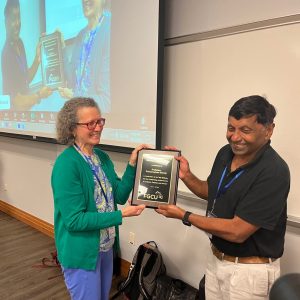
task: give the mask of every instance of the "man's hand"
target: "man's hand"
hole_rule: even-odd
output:
[[[61,96],[62,97],[66,99],[71,99],[73,97],[73,93],[72,89],[71,89],[64,87],[59,87],[58,89],[59,93]]]
[[[174,158],[178,161],[179,161],[180,164],[178,165],[180,166],[179,171],[179,178],[183,180],[191,173],[189,165],[189,163],[185,157],[183,156],[179,156]],[[179,151],[176,147],[170,146],[165,146],[164,149],[168,150],[172,150]]]
[[[46,98],[50,96],[53,92],[49,87],[45,86],[44,86],[39,90],[38,94],[41,99],[44,98]]]
[[[166,217],[171,218],[182,219],[185,213],[185,210],[175,205],[159,205],[157,209],[155,209],[156,212],[165,216]]]
[[[41,46],[40,42],[39,42],[36,47],[36,54],[35,59],[37,64],[40,64],[41,60]]]

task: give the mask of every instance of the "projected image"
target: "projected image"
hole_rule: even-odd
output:
[[[157,93],[159,20],[159,0],[148,1],[124,0],[1,0],[0,4],[0,49],[1,55],[0,68],[0,134],[5,133],[37,137],[55,138],[55,122],[57,113],[68,99],[75,97],[91,97],[97,102],[107,122],[102,134],[101,144],[125,147],[134,147],[141,143],[145,143],[156,146]]]
[[[2,94],[6,95],[1,102],[3,108],[19,111],[29,110],[34,105],[39,102],[42,98],[47,98],[52,94],[52,90],[46,86],[39,86],[38,88],[32,89],[29,87],[37,73],[40,63],[40,49],[37,37],[35,31],[35,37],[30,37],[25,31],[23,37],[20,36],[21,24],[21,7],[19,1],[15,0],[8,0],[4,9],[4,18],[6,37],[2,51],[1,57],[2,71]],[[38,2],[35,0],[35,4],[32,8],[32,15],[28,14],[24,17],[33,17],[35,27],[39,28],[39,9]],[[32,63],[28,66],[26,50],[25,52],[23,39],[25,39],[28,44],[28,48],[34,56]]]
[[[4,127],[35,131],[35,122],[42,122],[44,130],[53,133],[56,113],[62,106],[65,101],[75,96],[93,97],[98,103],[103,113],[108,113],[110,109],[110,30],[111,23],[110,1],[102,0],[53,1],[49,0],[43,2],[39,0],[31,0],[30,10],[26,0],[6,0],[3,7],[4,23],[5,39],[2,47],[1,64],[1,83],[0,110],[7,110],[3,113]],[[44,18],[44,23],[40,25],[40,16],[43,6],[45,7]],[[34,34],[28,30],[35,28]],[[51,124],[46,130],[47,123]]]
[[[88,96],[94,98],[98,103],[101,109],[102,113],[106,113],[110,111],[110,40],[111,14],[108,8],[108,1],[100,0],[86,1],[88,0],[82,0],[82,12],[86,20],[86,25],[79,32],[69,47],[71,48],[65,50],[64,61],[66,80],[66,85],[62,86],[58,88],[60,95],[64,98],[69,99],[75,96]],[[47,17],[47,11],[50,6],[55,6],[57,10],[57,4],[52,1],[48,1],[46,8],[46,18],[51,24],[51,16]],[[74,6],[74,1],[70,1],[70,6]],[[64,32],[68,35],[68,29]],[[59,11],[64,11],[61,7]]]

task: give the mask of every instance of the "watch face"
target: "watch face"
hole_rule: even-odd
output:
[[[188,221],[184,220],[183,223],[184,225],[191,226],[191,223]]]

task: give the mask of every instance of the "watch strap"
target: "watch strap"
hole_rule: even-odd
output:
[[[188,220],[190,215],[193,213],[189,211],[186,211],[182,220],[183,224],[187,226],[191,226],[191,222]]]

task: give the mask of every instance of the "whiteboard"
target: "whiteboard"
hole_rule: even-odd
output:
[[[292,24],[283,26],[237,34],[223,37],[167,47],[165,55],[164,108],[163,144],[175,146],[182,150],[182,154],[189,160],[192,172],[202,179],[206,179],[209,173],[217,151],[227,142],[225,137],[228,112],[233,103],[241,97],[253,94],[264,95],[276,108],[278,113],[275,122],[275,127],[272,139],[272,145],[288,164],[290,168],[292,180],[288,203],[288,213],[293,216],[300,217],[300,188],[296,181],[300,176],[300,157],[299,153],[300,141],[299,135],[300,123],[299,117],[300,105],[300,24]],[[187,188],[179,182],[179,191],[187,192]]]
[[[228,27],[235,26],[293,15],[300,13],[300,0],[294,0],[222,0],[166,0],[166,25],[165,34],[166,38],[170,38],[209,31]]]

